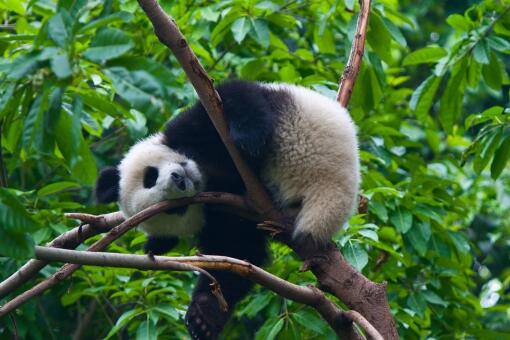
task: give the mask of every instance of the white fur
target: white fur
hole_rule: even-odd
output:
[[[325,243],[346,222],[356,204],[359,184],[359,164],[356,128],[345,108],[336,102],[316,92],[299,86],[280,84],[262,84],[273,90],[282,92],[282,104],[279,109],[272,144],[274,148],[263,166],[262,179],[282,208],[292,207],[296,203],[301,203],[301,208],[296,218],[294,237],[310,236],[312,242]],[[187,161],[186,175],[193,180],[199,179],[203,183],[202,177],[195,163],[184,156],[172,150],[162,143],[162,135],[158,134],[141,141],[132,147],[119,166],[120,174],[120,206],[125,215],[130,216],[155,203],[165,199],[193,195],[202,189],[189,186],[190,192],[181,192],[173,184],[169,176],[171,172],[180,168],[179,162]],[[184,215],[159,214],[142,224],[144,230],[152,236],[171,236],[192,235],[199,231],[204,223],[202,206],[194,205],[189,207]],[[143,172],[146,166],[158,167],[160,174],[156,186],[147,190],[143,186]]]
[[[154,204],[163,200],[176,198],[193,196],[198,192],[202,191],[204,180],[195,162],[172,150],[162,143],[163,134],[157,134],[143,140],[132,146],[119,165],[120,179],[119,206],[124,214],[129,217]],[[150,235],[163,237],[192,235],[198,232],[204,224],[203,209],[202,205],[190,205],[184,214],[173,214],[161,213],[147,220],[141,224],[142,229]],[[150,188],[144,188],[143,181],[145,170],[148,166],[157,167],[159,173],[156,185]],[[183,192],[177,188],[170,176],[173,171],[184,176],[186,188]],[[200,182],[199,187],[195,186],[196,181]],[[179,162],[187,162],[183,167]]]
[[[294,235],[296,237],[309,235],[313,241],[322,242],[328,241],[331,237],[347,220],[356,204],[359,182],[359,166],[356,128],[346,109],[336,102],[314,91],[298,86],[279,84],[266,84],[270,88],[290,94],[293,103],[288,107],[284,106],[276,124],[273,144],[275,148],[263,171],[263,180],[269,188],[276,188],[273,192],[282,207],[300,201],[302,206],[296,220]]]

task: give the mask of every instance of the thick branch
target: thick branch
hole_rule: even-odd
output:
[[[138,255],[111,253],[96,253],[44,247],[36,247],[36,258],[40,260],[64,262],[85,265],[131,268],[142,270],[182,270],[193,271],[199,268],[203,270],[221,270],[234,272],[264,286],[281,296],[310,306],[316,309],[321,315],[340,336],[344,325],[343,318],[347,318],[358,323],[372,339],[383,340],[382,336],[376,330],[361,314],[352,311],[344,312],[324,296],[323,292],[312,286],[304,287],[290,283],[245,261],[223,256],[211,256],[207,255],[180,257],[155,256],[152,258],[145,255]]]
[[[350,99],[363,56],[366,37],[366,33],[368,25],[368,20],[370,12],[370,6],[371,0],[360,0],[360,11],[357,22],[356,33],[352,45],[348,61],[340,80],[339,89],[337,95],[337,100],[342,106],[346,107]]]
[[[212,81],[189,46],[186,40],[175,23],[175,21],[166,14],[155,0],[137,0],[152,23],[156,34],[160,41],[172,51],[186,73],[197,93],[212,122],[219,134],[239,173],[242,178],[247,190],[247,196],[250,200],[249,204],[253,206],[258,213],[270,215],[275,219],[278,215],[277,209],[275,210],[270,198],[257,176],[251,170],[241,156],[229,134],[228,127],[225,121],[221,98],[215,89]]]

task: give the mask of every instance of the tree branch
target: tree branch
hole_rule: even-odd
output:
[[[215,89],[212,81],[194,53],[189,46],[185,38],[180,31],[174,20],[167,15],[155,0],[138,0],[139,4],[145,12],[152,23],[157,37],[165,45],[172,51],[184,70],[196,91],[199,98],[221,138],[239,173],[246,187],[248,202],[258,213],[267,215],[277,219],[281,217],[277,210],[272,203],[270,197],[258,178],[252,171],[241,156],[234,143],[229,133],[228,127],[225,121],[221,98]]]
[[[124,220],[124,216],[119,212],[107,214],[98,216],[86,214],[81,214],[80,221],[89,223],[72,229],[59,236],[47,244],[47,246],[61,248],[74,249],[84,241],[89,238],[105,231],[105,230],[117,225]],[[0,283],[0,299],[6,296],[29,280],[37,275],[39,271],[47,265],[47,262],[33,259],[29,261],[9,277]],[[66,217],[74,218],[72,215]]]
[[[342,106],[346,107],[350,99],[363,56],[369,17],[371,0],[359,0],[360,6],[360,11],[357,22],[356,33],[352,45],[348,61],[340,80],[338,93],[337,94],[337,100]]]
[[[343,334],[341,329],[345,327],[343,317],[358,323],[372,339],[384,340],[378,332],[360,313],[350,311],[346,312],[341,310],[333,303],[318,289],[312,286],[305,287],[293,284],[278,277],[248,262],[224,256],[212,256],[208,255],[176,257],[158,256],[151,257],[144,255],[121,254],[115,253],[96,253],[37,246],[35,250],[37,260],[53,261],[86,265],[131,268],[142,270],[165,270],[194,271],[198,268],[202,270],[220,270],[232,272],[247,278],[269,289],[283,297],[315,308],[328,323],[339,335]]]
[[[168,17],[154,0],[139,0],[140,4],[147,14],[154,26],[158,38],[173,51],[190,79],[232,158],[247,188],[246,198],[236,199],[231,202],[225,202],[226,205],[233,205],[237,211],[243,210],[248,215],[259,218],[259,222],[265,219],[283,221],[282,215],[275,208],[261,183],[246,165],[231,140],[224,118],[221,100],[212,85],[212,81],[205,72],[172,19]],[[387,339],[398,339],[396,328],[390,312],[386,296],[385,285],[379,285],[369,280],[347,263],[332,241],[326,249],[316,250],[304,249],[294,243],[283,233],[281,239],[294,249],[316,276],[322,289],[331,292],[351,308],[359,312]],[[343,106],[347,105],[362,57],[370,0],[361,1],[361,10],[356,34],[348,64],[341,81],[338,99]],[[173,207],[195,203],[192,199],[182,199],[158,204],[132,217],[113,229],[103,238],[90,247],[91,252],[101,250],[139,222],[158,212]],[[64,265],[55,275],[9,302],[11,310],[31,297],[39,294],[74,272],[80,265]],[[357,315],[352,313],[343,316],[351,320]],[[7,304],[0,308],[0,313],[6,310]],[[355,334],[351,326],[349,334]]]
[[[228,205],[239,210],[240,214],[256,218],[257,213],[251,213],[243,197],[237,195],[225,193],[204,192],[192,197],[188,197],[160,202],[134,215],[109,231],[105,236],[86,249],[93,252],[102,251],[110,244],[129,230],[145,220],[159,213],[169,209],[192,204],[204,204],[202,203]],[[13,310],[31,298],[40,295],[46,290],[52,287],[69,276],[81,266],[74,264],[66,264],[59,269],[55,274],[14,298],[0,307],[0,317]],[[32,260],[24,266],[3,283],[0,291],[4,294],[10,292],[31,277],[46,265],[45,261]],[[81,214],[87,221],[106,221],[105,216],[94,217],[93,215],[85,214]],[[56,239],[71,239],[80,232],[74,229]],[[70,216],[79,217],[80,214],[67,214]],[[118,221],[118,215],[112,215],[116,221]]]

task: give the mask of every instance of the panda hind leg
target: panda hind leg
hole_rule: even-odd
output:
[[[236,303],[248,292],[252,285],[251,282],[236,275],[231,273],[211,271],[211,274],[218,280],[223,294],[228,305],[228,311],[222,310],[216,296],[211,292],[210,279],[201,274],[200,275],[185,317],[186,326],[191,337],[195,340],[212,340],[217,339],[228,320]]]

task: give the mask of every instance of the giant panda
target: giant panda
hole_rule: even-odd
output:
[[[307,88],[286,84],[269,84],[237,80],[226,82],[216,88],[221,97],[230,135],[247,163],[261,179],[279,208],[297,210],[293,234],[294,239],[318,245],[325,244],[347,220],[356,204],[359,181],[359,165],[356,127],[345,108],[338,103]],[[203,190],[244,194],[245,187],[219,136],[201,103],[196,104],[169,121],[163,132],[150,136],[131,147],[118,166],[102,169],[96,185],[96,197],[102,203],[117,201],[122,212],[128,217],[161,200],[195,195]],[[200,251],[206,254],[224,255],[246,260],[256,265],[262,265],[267,257],[265,232],[256,229],[256,223],[208,205],[192,205],[162,213],[142,223],[141,228],[149,235],[144,250],[157,255],[168,251],[176,244],[179,237],[197,234]],[[195,339],[214,339],[221,332],[234,306],[248,291],[252,285],[248,280],[230,273],[212,271],[213,275],[217,278],[230,310],[223,312],[210,289],[208,279],[200,274],[185,319],[190,335]]]

